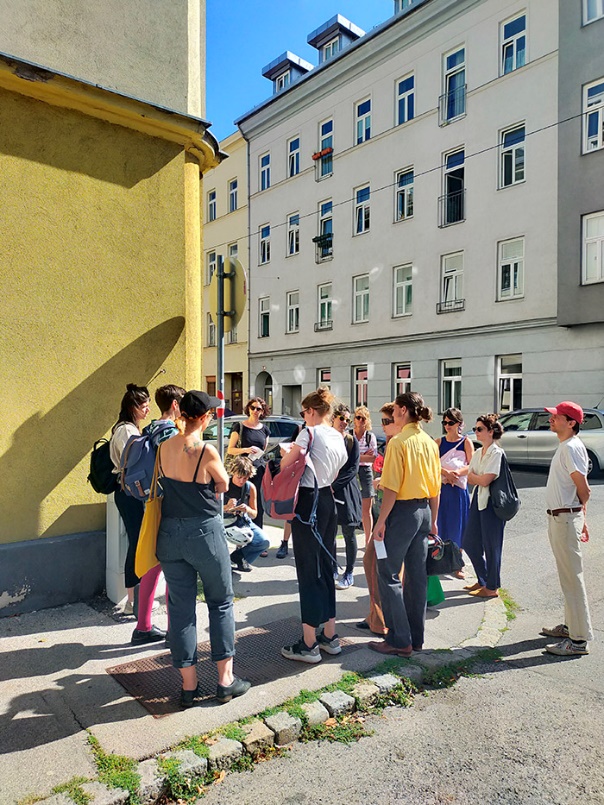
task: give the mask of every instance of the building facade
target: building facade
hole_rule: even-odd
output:
[[[275,412],[292,413],[306,392],[324,382],[353,406],[365,402],[372,411],[404,389],[419,390],[436,413],[452,405],[462,408],[468,422],[479,412],[546,404],[571,396],[586,406],[596,405],[604,394],[602,305],[597,302],[602,285],[586,287],[581,278],[584,216],[603,209],[601,180],[582,180],[603,165],[604,151],[584,155],[579,149],[585,87],[604,75],[601,18],[584,25],[580,0],[569,3],[554,4],[545,0],[417,0],[398,4],[396,15],[363,37],[346,40],[347,22],[334,18],[331,33],[342,35],[335,47],[319,53],[318,66],[286,83],[273,73],[274,95],[237,121],[248,143],[250,172],[250,382],[257,393],[272,394]],[[570,326],[568,295],[593,312],[581,326]],[[557,171],[573,173],[571,198]],[[597,111],[596,140],[601,143],[602,111]],[[569,113],[577,117],[566,127],[558,121]],[[579,57],[589,44],[588,65]],[[590,232],[599,233],[597,217]]]

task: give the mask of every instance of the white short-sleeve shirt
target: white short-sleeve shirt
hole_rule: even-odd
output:
[[[122,453],[130,437],[134,435],[140,435],[140,431],[138,427],[132,423],[125,422],[118,425],[111,438],[110,443],[110,456],[114,466],[114,471],[117,475],[119,471]]]
[[[551,462],[546,489],[546,507],[551,510],[562,508],[573,508],[581,506],[574,480],[570,477],[572,472],[577,471],[586,476],[588,471],[588,457],[586,448],[578,436],[574,435],[568,439],[561,442]]]
[[[311,451],[311,457],[319,488],[331,486],[341,468],[346,462],[348,457],[344,441],[341,434],[331,426],[319,425],[312,428],[313,436]],[[312,469],[307,465],[300,483],[301,486],[314,488],[314,478]],[[294,442],[304,450],[308,448],[308,429],[303,429]]]
[[[468,472],[472,472],[478,475],[487,474],[492,474],[498,477],[500,473],[501,463],[501,458],[504,450],[494,441],[483,454],[482,448],[475,451],[470,462]],[[472,493],[472,500],[477,493],[478,510],[483,510],[487,507],[490,495],[490,486],[476,486]]]

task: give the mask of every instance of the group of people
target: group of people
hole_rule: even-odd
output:
[[[475,453],[471,440],[463,434],[463,416],[457,408],[446,409],[442,421],[444,436],[434,441],[421,426],[433,418],[419,393],[407,392],[381,407],[382,427],[387,441],[384,455],[379,454],[369,412],[364,406],[352,411],[323,386],[302,399],[303,425],[293,443],[282,449],[281,470],[306,456],[295,514],[290,523],[301,610],[302,634],[298,641],[281,649],[283,657],[311,664],[321,662],[321,651],[335,656],[342,651],[336,627],[336,589],[350,586],[357,555],[356,528],[365,531],[364,567],[370,598],[369,615],[356,625],[384,639],[369,642],[369,648],[381,654],[407,657],[423,648],[426,605],[443,599],[439,578],[427,576],[426,563],[429,540],[435,534],[465,549],[478,579],[464,588],[473,597],[488,598],[499,595],[504,524],[494,513],[488,489],[500,471],[503,452],[497,443],[503,431],[495,413],[477,417],[474,434],[481,447]],[[270,412],[264,400],[255,396],[245,405],[246,419],[231,431],[225,463],[203,435],[221,401],[205,393],[164,385],[155,395],[163,421],[171,422],[158,448],[159,484],[163,495],[162,518],[157,540],[158,565],[139,580],[134,571],[134,559],[144,506],[118,489],[114,497],[125,524],[129,542],[125,571],[128,603],[137,618],[132,645],[165,641],[182,676],[181,706],[190,707],[199,695],[195,666],[197,661],[196,607],[197,577],[201,578],[209,613],[211,655],[218,668],[217,699],[223,703],[248,691],[250,683],[234,675],[235,631],[233,608],[232,568],[245,571],[270,546],[262,530],[263,511],[260,490],[269,431],[261,420]],[[586,654],[592,635],[579,550],[572,540],[585,539],[584,514],[589,493],[586,450],[576,435],[584,414],[575,403],[563,403],[551,410],[551,426],[561,441],[548,482],[547,494],[550,538],[566,603],[566,623],[542,632],[562,640],[546,649],[556,654]],[[150,400],[147,388],[128,385],[111,441],[111,456],[118,473],[123,447],[149,414]],[[251,543],[229,554],[219,503],[224,494],[224,513],[244,517],[254,534]],[[166,578],[169,633],[151,624],[152,605],[160,568]],[[336,542],[337,527],[341,526],[346,548],[346,565],[341,575],[337,571]],[[381,502],[374,524],[372,503],[377,490]],[[474,486],[470,499],[467,484]]]

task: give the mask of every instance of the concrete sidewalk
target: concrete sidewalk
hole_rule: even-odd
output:
[[[164,646],[131,648],[129,642],[135,620],[118,615],[103,600],[87,604],[81,603],[0,620],[0,805],[11,805],[28,795],[47,796],[52,787],[78,775],[95,778],[96,770],[87,744],[88,731],[97,737],[105,751],[140,759],[159,753],[190,735],[205,733],[224,724],[254,714],[296,695],[302,688],[317,689],[338,679],[345,670],[364,672],[383,662],[382,656],[363,648],[311,667],[301,664],[297,673],[252,688],[246,696],[221,706],[212,702],[156,720],[105,671],[108,667],[162,651]],[[292,552],[285,560],[276,560],[274,550],[280,543],[282,530],[274,526],[265,527],[272,546],[268,559],[258,559],[251,574],[234,574],[236,628],[257,627],[300,614]],[[476,636],[491,605],[462,593],[462,580],[443,578],[446,601],[427,615],[425,649],[450,648]],[[373,637],[353,626],[368,613],[368,598],[360,551],[354,587],[338,593],[338,633],[361,645]],[[198,605],[198,640],[209,639],[206,605]],[[164,601],[153,619],[161,627],[167,626]],[[338,538],[338,549],[343,561],[344,545]]]

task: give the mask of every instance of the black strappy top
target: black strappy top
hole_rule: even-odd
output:
[[[164,476],[161,464],[161,453],[159,460],[160,477],[159,482],[164,495],[162,506],[162,518],[174,518],[183,519],[188,518],[211,517],[218,515],[220,511],[220,504],[216,497],[214,478],[208,483],[200,483],[196,481],[199,468],[206,446],[204,445],[199,457],[192,481],[181,481]]]

